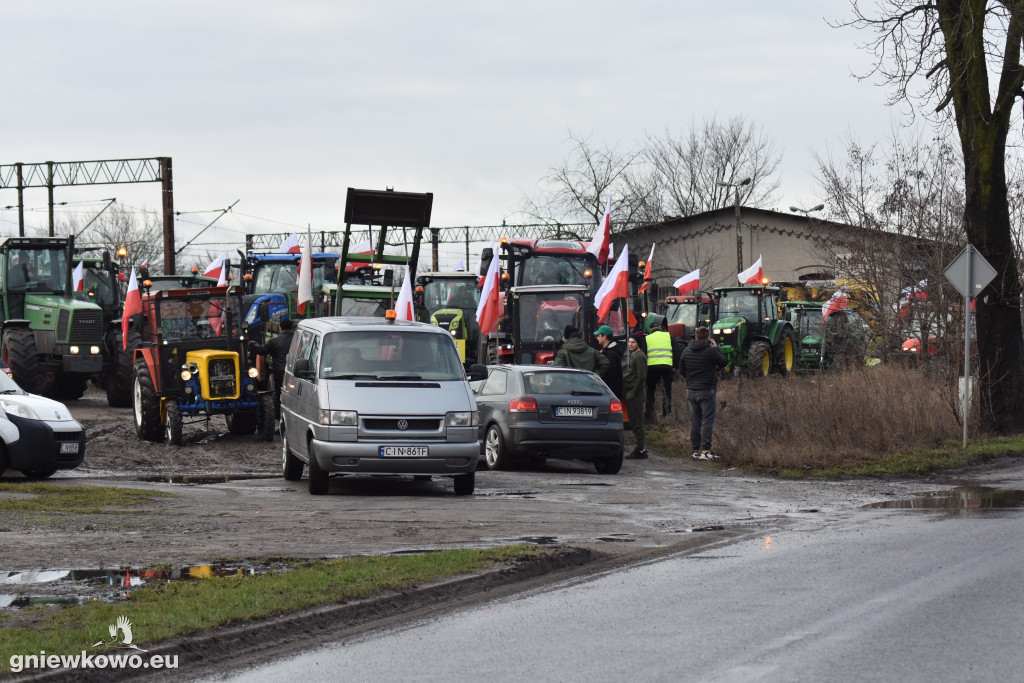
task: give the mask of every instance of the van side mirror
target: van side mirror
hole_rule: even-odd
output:
[[[296,377],[305,379],[311,376],[309,361],[307,358],[300,358],[295,360],[293,367],[293,373]]]
[[[486,366],[479,364],[474,364],[469,367],[468,374],[468,380],[471,382],[483,380],[487,378],[488,374]]]

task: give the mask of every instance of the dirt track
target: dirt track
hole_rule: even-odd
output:
[[[279,477],[280,442],[263,443],[254,436],[228,436],[222,418],[213,419],[209,434],[198,427],[188,429],[185,447],[141,442],[134,434],[131,410],[107,408],[103,395],[91,393],[68,406],[88,430],[86,462],[79,470],[57,473],[51,482],[130,485],[175,493],[127,515],[0,515],[0,540],[18,552],[8,554],[4,569],[137,567],[154,563],[195,563],[223,558],[320,557],[464,546],[482,546],[519,541],[578,546],[616,554],[675,543],[702,529],[770,530],[782,526],[827,524],[831,516],[848,514],[861,504],[937,488],[951,479],[883,481],[810,482],[763,479],[704,463],[653,456],[647,461],[627,461],[619,475],[599,475],[585,463],[553,461],[538,468],[501,472],[478,472],[475,496],[454,497],[450,478],[332,478],[330,496],[309,496],[306,481],[288,482]]]

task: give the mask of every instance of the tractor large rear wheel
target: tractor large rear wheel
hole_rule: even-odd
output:
[[[755,341],[751,345],[748,356],[747,374],[751,379],[767,377],[771,371],[772,363],[772,351],[771,347],[767,341]]]
[[[164,438],[164,429],[160,415],[160,405],[150,371],[144,360],[138,360],[134,366],[133,407],[136,430],[138,437],[151,442],[162,442]]]
[[[36,394],[42,394],[45,388],[43,378],[39,370],[34,332],[26,327],[9,327],[3,331],[2,346],[3,360],[11,370],[14,379],[25,392]]]
[[[796,356],[796,345],[792,328],[786,327],[780,335],[779,339],[774,348],[774,364],[776,371],[784,376],[788,376],[792,372],[794,368]]]
[[[127,339],[127,349],[124,344],[121,330],[114,329],[108,332],[105,348],[114,355],[103,378],[103,385],[107,395],[108,404],[112,407],[128,407],[132,405],[132,399],[134,368],[133,363],[134,351],[141,343],[141,338],[138,332],[134,330],[129,331]]]

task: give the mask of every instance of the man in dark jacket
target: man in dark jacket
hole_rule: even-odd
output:
[[[701,460],[713,460],[719,458],[711,450],[713,433],[717,412],[717,387],[718,369],[724,367],[727,363],[725,356],[718,348],[707,327],[698,327],[695,331],[695,338],[683,352],[681,359],[681,372],[686,384],[686,395],[689,406],[691,428],[690,435],[693,450],[692,457]]]
[[[643,333],[637,332],[630,336],[627,341],[629,351],[627,371],[623,381],[629,426],[633,433],[636,445],[633,451],[625,457],[629,459],[646,459],[648,455],[645,446],[645,417],[644,405],[646,393],[646,382],[648,367],[647,358],[640,348],[639,342],[643,339]]]
[[[270,356],[274,382],[274,394],[277,417],[280,417],[280,397],[285,371],[286,358],[292,342],[293,334],[293,322],[286,318],[280,321],[280,333],[263,345],[258,345],[251,341],[250,348],[252,352],[259,355]]]
[[[580,338],[578,329],[571,325],[566,325],[563,334],[564,343],[555,356],[552,364],[558,366],[583,369],[595,372],[603,378],[608,374],[609,366],[608,359],[589,346]]]
[[[609,360],[609,369],[607,374],[602,378],[620,401],[624,400],[623,385],[622,360],[624,355],[621,349],[622,344],[614,339],[612,327],[603,325],[597,329],[595,336],[601,347],[600,353]]]

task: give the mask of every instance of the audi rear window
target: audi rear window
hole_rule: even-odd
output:
[[[544,395],[549,394],[603,394],[607,392],[606,388],[596,375],[590,373],[557,371],[538,371],[534,372],[524,373],[524,381],[528,394]]]

